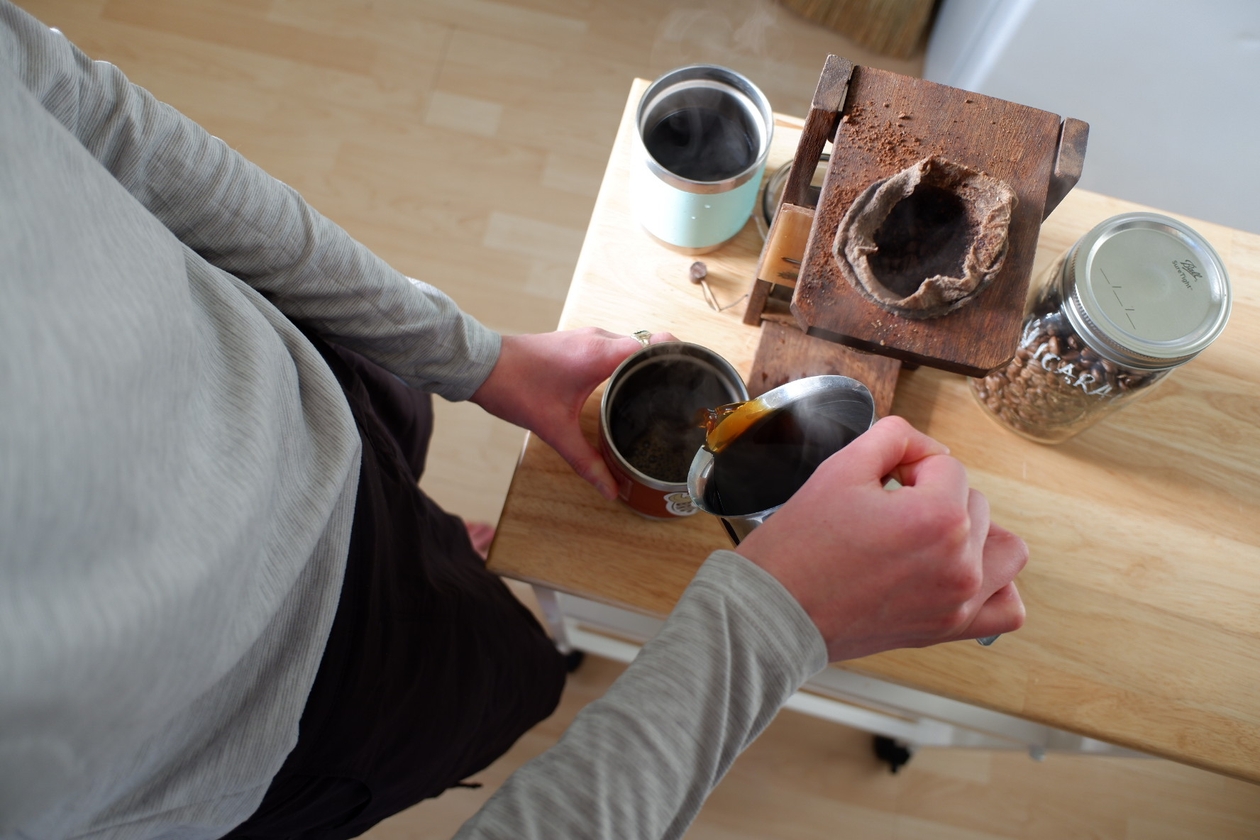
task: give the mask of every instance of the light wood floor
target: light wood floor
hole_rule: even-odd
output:
[[[900,72],[919,73],[922,58],[899,63],[872,55],[764,0],[20,0],[19,4],[66,34],[92,56],[110,61],[277,176],[403,271],[441,286],[488,325],[510,332],[547,330],[557,319],[630,82],[696,61],[728,64],[754,79],[778,111],[803,115],[828,52]],[[785,711],[712,796],[690,838],[1118,838],[1157,840],[1260,837],[1260,788],[1162,761],[1052,756],[1039,764],[1020,754],[925,749],[896,777],[874,761],[867,735]],[[467,406],[442,403],[425,488],[450,510],[480,520],[495,521],[522,441],[522,433]],[[575,712],[614,680],[621,666],[593,658],[572,680],[560,710],[479,777],[483,791],[455,790],[384,823],[368,835],[379,840],[448,837],[511,770],[552,743]]]

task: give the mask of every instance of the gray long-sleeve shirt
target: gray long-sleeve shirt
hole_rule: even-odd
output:
[[[217,837],[252,813],[290,748],[335,613],[353,510],[360,443],[347,405],[328,367],[292,323],[297,320],[373,359],[415,386],[464,400],[480,385],[497,359],[500,339],[430,286],[416,287],[278,183],[106,64],[91,62],[59,35],[0,1],[0,836]],[[551,752],[519,771],[464,830],[474,836],[674,836],[683,830],[710,788],[786,697],[826,659],[816,628],[777,582],[733,553],[719,552],[707,562],[659,638]]]

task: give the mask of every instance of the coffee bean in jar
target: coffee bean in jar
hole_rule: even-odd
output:
[[[1230,283],[1219,255],[1198,233],[1177,220],[1150,212],[1121,214],[1096,225],[1032,284],[1027,301],[1023,330],[1017,352],[1008,364],[970,382],[973,393],[989,414],[1024,437],[1047,444],[1064,441],[1138,397],[1207,347],[1224,329],[1231,307]]]

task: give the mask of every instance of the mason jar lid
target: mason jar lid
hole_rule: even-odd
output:
[[[1165,369],[1187,362],[1210,344],[1224,330],[1231,308],[1230,283],[1222,260],[1206,239],[1178,220],[1152,213],[1136,212],[1115,216],[1094,227],[1073,247],[1063,269],[1064,309],[1075,330],[1097,353],[1114,362],[1141,369]]]

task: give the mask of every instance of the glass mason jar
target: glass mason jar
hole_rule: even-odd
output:
[[[1224,329],[1231,307],[1230,287],[1224,265],[1214,249],[1196,232],[1177,220],[1153,213],[1137,212],[1112,217],[1093,228],[1030,285],[1020,346],[1010,362],[969,383],[973,393],[987,413],[1025,438],[1044,443],[1062,442],[1141,395],[1208,346]]]

